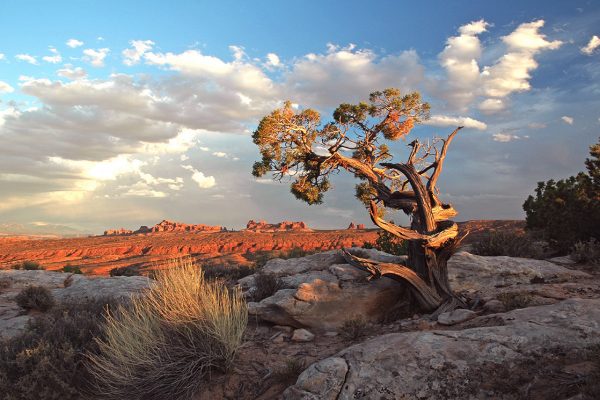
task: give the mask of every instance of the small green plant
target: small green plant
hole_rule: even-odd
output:
[[[286,361],[284,366],[276,370],[274,374],[274,378],[277,382],[282,383],[288,385],[292,384],[296,381],[298,377],[304,370],[306,368],[304,360],[296,358],[291,358]]]
[[[130,266],[126,267],[120,267],[114,268],[110,270],[109,274],[111,277],[120,276],[139,276],[140,274],[139,270],[137,268]]]
[[[54,306],[55,302],[51,292],[48,288],[41,286],[28,286],[17,295],[15,299],[17,304],[21,307],[27,310],[35,310],[45,312]]]
[[[485,237],[474,245],[472,251],[475,254],[485,256],[504,256],[528,258],[543,258],[545,252],[542,246],[535,242],[525,235],[512,232],[491,232]]]
[[[595,265],[600,265],[600,242],[593,237],[587,241],[580,241],[575,244],[571,253],[571,258],[578,263],[589,263]]]
[[[255,290],[253,296],[255,301],[259,301],[271,296],[283,287],[281,280],[271,274],[267,274],[261,271],[260,271],[254,275],[255,281]]]
[[[403,240],[392,234],[381,229],[378,233],[378,237],[374,244],[369,242],[364,243],[363,248],[368,249],[376,249],[392,255],[408,255],[408,242]]]
[[[33,261],[25,261],[21,263],[21,267],[16,269],[31,270],[41,270],[45,269],[38,263]]]
[[[345,320],[340,330],[341,336],[347,340],[352,341],[358,340],[360,338],[365,335],[367,328],[367,323],[363,317],[358,316]]]
[[[522,308],[529,306],[533,299],[531,295],[527,293],[523,292],[506,292],[498,295],[497,297],[504,305],[507,311]]]
[[[81,268],[78,266],[73,266],[69,264],[66,264],[62,269],[63,272],[68,273],[78,274],[82,274]]]

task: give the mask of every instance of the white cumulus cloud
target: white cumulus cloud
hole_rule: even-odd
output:
[[[104,60],[110,51],[110,49],[106,48],[102,48],[97,50],[93,49],[85,49],[83,52],[84,56],[83,59],[90,64],[95,67],[104,67]]]
[[[132,47],[127,49],[122,52],[124,59],[123,63],[128,66],[132,66],[139,63],[140,59],[142,58],[143,54],[151,50],[155,43],[150,40],[133,40],[129,42]]]
[[[493,140],[499,142],[509,142],[514,140],[521,139],[521,137],[517,135],[505,133],[495,133],[497,134],[493,134]]]
[[[587,45],[581,48],[581,52],[587,55],[592,55],[592,54],[595,50],[597,48],[600,46],[600,38],[596,35],[594,35],[589,41]]]
[[[84,43],[82,41],[72,38],[66,42],[67,47],[76,48],[82,46]]]
[[[10,85],[7,83],[3,81],[0,81],[0,93],[10,93],[14,91],[14,88]]]
[[[481,121],[468,117],[454,117],[443,115],[432,115],[428,120],[424,121],[425,126],[426,125],[445,127],[448,126],[452,127],[463,126],[466,128],[470,128],[479,130],[483,130],[487,129],[487,124]]]
[[[49,63],[56,64],[62,62],[62,57],[59,53],[57,49],[53,48],[49,49],[52,54],[51,56],[43,56],[42,59],[43,60]]]
[[[33,65],[37,65],[39,64],[35,56],[32,56],[28,54],[19,54],[14,57],[17,59],[17,60],[26,62]]]
[[[57,71],[57,75],[66,78],[73,80],[85,78],[87,76],[87,72],[82,68],[80,67],[64,66],[66,67],[58,70]]]
[[[183,168],[192,172],[192,180],[196,182],[201,189],[207,189],[215,186],[216,184],[215,178],[212,176],[205,176],[205,174],[192,167],[191,165],[182,165],[182,169]]]
[[[574,122],[574,118],[569,116],[562,116],[561,119],[564,122],[569,125],[572,125]]]

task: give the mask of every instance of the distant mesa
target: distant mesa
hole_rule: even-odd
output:
[[[363,230],[365,229],[365,225],[363,224],[356,224],[353,222],[351,222],[347,229],[350,230]]]
[[[302,221],[298,222],[284,221],[278,223],[272,224],[266,222],[262,220],[257,222],[251,219],[247,224],[246,231],[259,232],[265,232],[288,231],[312,231],[312,229],[308,228],[306,224]]]
[[[104,231],[104,236],[122,236],[136,234],[146,234],[164,232],[217,232],[226,231],[226,228],[221,226],[213,226],[202,224],[188,224],[164,220],[159,223],[151,227],[146,226],[142,226],[137,230],[134,231],[122,228],[118,229],[112,229]]]

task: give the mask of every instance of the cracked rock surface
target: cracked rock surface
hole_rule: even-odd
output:
[[[439,330],[419,332],[394,333],[377,337],[350,347],[333,356],[313,364],[300,375],[296,383],[284,392],[283,398],[292,400],[297,399],[401,399],[486,398],[487,394],[482,385],[470,385],[469,380],[474,372],[491,365],[509,365],[527,359],[535,358],[553,348],[564,348],[575,351],[600,343],[600,299],[569,299],[552,305],[524,308],[505,313],[479,317],[472,322],[488,326],[459,330]]]

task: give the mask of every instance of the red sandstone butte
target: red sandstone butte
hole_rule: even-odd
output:
[[[104,231],[104,236],[123,236],[135,234],[142,234],[162,232],[217,232],[226,231],[226,228],[219,226],[213,226],[202,224],[188,224],[164,220],[150,228],[146,226],[141,226],[137,231],[133,231],[122,228],[118,229],[113,229]]]
[[[274,224],[270,224],[262,220],[257,222],[251,219],[247,224],[246,229],[247,231],[258,232],[267,232],[290,231],[312,231],[312,229],[309,229],[305,223],[301,221],[297,222],[284,221]]]

